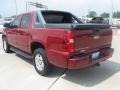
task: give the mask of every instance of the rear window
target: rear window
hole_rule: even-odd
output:
[[[47,23],[62,23],[63,17],[65,16],[59,15],[52,15],[48,14],[50,15],[44,15],[44,18]]]
[[[54,12],[50,11],[49,12],[47,11],[43,11],[42,14],[46,23],[82,23],[79,19],[75,18],[72,14],[64,12],[56,12],[58,11]]]

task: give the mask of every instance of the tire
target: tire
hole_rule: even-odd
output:
[[[43,76],[47,75],[51,72],[52,68],[52,67],[49,63],[46,55],[44,49],[40,48],[39,48],[35,50],[33,54],[33,61],[35,70],[41,75]]]
[[[6,53],[10,53],[11,52],[10,47],[10,46],[7,41],[6,38],[7,37],[3,37],[3,48]]]

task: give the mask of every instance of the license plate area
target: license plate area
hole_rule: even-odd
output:
[[[100,56],[100,52],[94,52],[94,54],[93,52],[91,56],[92,60],[93,61],[97,60]]]

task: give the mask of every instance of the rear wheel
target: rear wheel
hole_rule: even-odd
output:
[[[34,66],[36,70],[40,75],[44,76],[48,74],[49,74],[52,69],[52,67],[49,63],[46,55],[44,49],[40,48],[39,48],[35,50],[33,56],[34,62]]]
[[[6,37],[3,37],[3,48],[6,53],[10,53],[11,52],[10,47],[10,46],[7,42]]]

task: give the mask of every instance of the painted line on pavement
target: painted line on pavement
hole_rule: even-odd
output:
[[[6,53],[2,50],[0,50],[0,55],[4,54]]]
[[[50,90],[55,84],[58,80],[64,76],[68,69],[65,69],[57,79],[51,84],[47,90]]]

